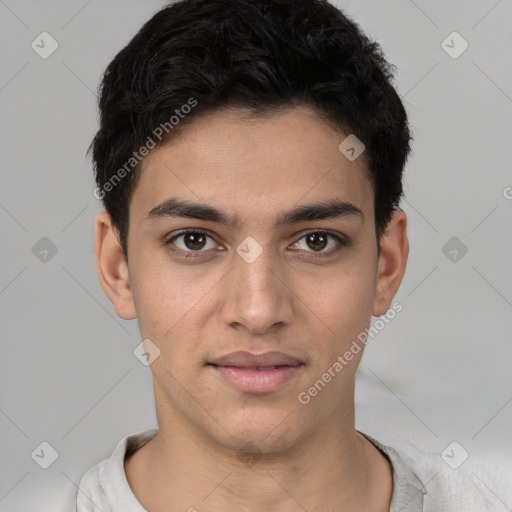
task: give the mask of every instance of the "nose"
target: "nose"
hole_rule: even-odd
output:
[[[277,260],[278,256],[266,247],[254,261],[245,259],[237,253],[233,254],[233,267],[226,277],[224,296],[221,312],[223,321],[232,328],[239,330],[243,328],[253,335],[262,335],[283,327],[291,322],[294,314],[293,305],[293,294],[290,286],[287,281],[282,264]]]

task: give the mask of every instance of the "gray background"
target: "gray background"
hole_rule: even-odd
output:
[[[164,1],[28,1],[0,0],[0,85],[2,182],[0,212],[3,245],[0,284],[2,342],[0,414],[1,443],[0,512],[70,510],[82,473],[111,453],[123,435],[156,425],[150,371],[133,356],[133,349],[141,342],[136,322],[119,320],[98,282],[93,254],[94,220],[102,205],[93,197],[93,173],[85,152],[97,128],[96,89],[105,66]],[[510,233],[512,202],[511,144],[512,86],[511,0],[451,1],[361,0],[337,2],[373,37],[381,43],[389,60],[397,66],[397,87],[405,102],[416,141],[406,172],[404,209],[409,217],[410,256],[406,275],[397,297],[404,310],[368,344],[357,382],[357,427],[387,444],[407,438],[439,455],[455,439],[470,455],[472,478],[482,481],[501,510],[512,510],[502,483],[492,483],[479,469],[485,460],[512,473],[512,382],[511,378],[512,240]],[[48,31],[60,46],[48,59],[42,59],[30,46],[42,31]],[[45,471],[30,456],[44,440],[59,453],[57,460]],[[469,43],[469,48],[455,60],[440,45],[455,30]],[[37,253],[45,236],[57,247],[56,255]],[[457,260],[444,248],[454,236]],[[461,258],[461,243],[469,250]],[[460,40],[449,44],[460,50]]]

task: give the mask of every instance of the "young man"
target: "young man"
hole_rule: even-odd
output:
[[[408,256],[407,217],[398,207],[402,192],[402,173],[411,147],[406,112],[391,83],[392,73],[377,44],[368,40],[356,25],[325,0],[183,0],[158,12],[108,66],[101,86],[100,128],[92,144],[97,186],[95,193],[106,209],[97,216],[95,253],[100,283],[121,319],[137,318],[145,353],[153,375],[158,428],[123,438],[111,457],[86,473],[77,494],[77,512],[280,511],[406,512],[423,510],[424,485],[393,449],[354,429],[354,379],[365,344],[354,345],[374,317],[386,314],[402,281]]]

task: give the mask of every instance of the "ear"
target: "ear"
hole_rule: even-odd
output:
[[[112,303],[118,316],[126,320],[130,320],[136,318],[136,314],[129,277],[128,266],[124,259],[121,246],[119,241],[118,232],[113,224],[109,214],[104,210],[98,214],[96,220],[95,243],[95,257],[99,280],[104,291]]]
[[[389,223],[380,241],[380,254],[378,260],[378,266],[376,284],[376,292],[374,302],[373,316],[382,316],[390,307],[393,299],[402,281],[405,272],[409,249],[409,244],[407,236],[407,215],[401,210],[395,210]]]

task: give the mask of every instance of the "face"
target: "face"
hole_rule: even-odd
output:
[[[240,109],[217,112],[194,121],[168,145],[151,151],[142,163],[140,178],[131,202],[127,267],[107,223],[97,222],[97,256],[102,284],[122,318],[137,318],[142,338],[151,340],[161,353],[150,366],[154,379],[156,405],[160,428],[167,421],[212,442],[237,450],[249,444],[269,453],[286,449],[311,436],[352,423],[353,383],[362,350],[336,372],[332,367],[370,323],[371,315],[384,315],[404,273],[406,255],[405,214],[399,212],[380,258],[376,248],[372,185],[367,176],[363,155],[351,162],[337,148],[347,135],[335,132],[315,111],[300,107],[270,116],[248,119]],[[331,379],[313,396],[306,392],[330,369]]]

